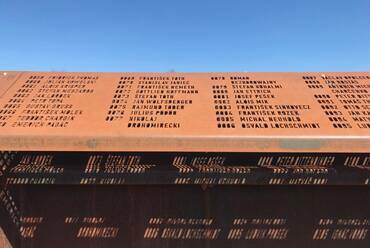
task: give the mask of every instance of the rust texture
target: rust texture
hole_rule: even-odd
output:
[[[370,73],[190,73],[55,73],[33,72],[0,72],[0,150],[39,150],[58,151],[62,150],[99,151],[227,151],[267,151],[284,152],[288,151],[305,152],[315,151],[330,152],[347,152],[350,146],[352,152],[368,152],[370,145],[370,92]]]
[[[370,73],[121,73],[86,73],[0,72],[0,247],[134,247],[179,247],[183,248],[264,247],[340,248],[355,247],[368,248],[370,243]]]

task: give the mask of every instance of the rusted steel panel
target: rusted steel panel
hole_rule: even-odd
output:
[[[13,247],[285,247],[369,247],[370,211],[370,106],[370,73],[112,73],[0,72],[0,225]]]
[[[166,247],[262,247],[344,247],[369,247],[369,208],[370,204],[369,189],[365,187],[343,186],[261,186],[257,187],[233,186],[217,186],[205,188],[195,185],[170,185],[92,186],[72,186],[50,185],[46,187],[37,185],[27,187],[19,185],[8,190],[17,204],[17,210],[23,216],[13,221],[19,224],[19,233],[12,241],[15,247],[151,247],[159,248]]]
[[[369,116],[369,89],[370,73],[79,73],[5,72],[0,72],[1,77],[0,100],[1,111],[0,134],[0,150],[44,150],[57,151],[61,150],[98,151],[208,151],[251,152],[261,151],[280,152],[318,152],[348,152],[348,146],[354,152],[368,152],[370,131]]]
[[[5,165],[0,183],[7,185],[20,185],[45,184],[64,185],[68,184],[79,185],[136,185],[151,184],[208,185],[370,185],[370,153],[229,153],[219,153],[211,152],[207,153],[183,152],[23,152],[5,152],[1,155],[8,158],[0,160]]]

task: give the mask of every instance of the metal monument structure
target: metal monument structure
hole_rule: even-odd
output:
[[[331,73],[92,73],[5,72],[0,73],[0,226],[6,238],[0,236],[0,241],[16,247],[277,247],[370,247],[370,73],[341,72]]]

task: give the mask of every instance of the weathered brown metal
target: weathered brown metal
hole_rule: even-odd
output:
[[[296,151],[348,152],[348,147],[355,152],[368,152],[369,143],[369,129],[368,110],[369,73],[53,73],[31,72],[0,72],[1,77],[0,100],[3,109],[15,114],[2,114],[4,127],[0,127],[0,150],[48,150],[55,151],[66,150],[93,151],[226,151],[273,151],[277,152]],[[162,105],[164,109],[155,109]]]
[[[369,247],[370,211],[370,103],[370,72],[294,73],[87,73],[7,72],[0,72],[0,184],[0,225],[11,244],[15,247],[278,247]]]

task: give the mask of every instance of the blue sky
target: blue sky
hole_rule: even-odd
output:
[[[233,0],[215,1],[190,0],[178,1],[157,0],[149,1],[122,0],[118,1],[39,0],[0,0],[0,70],[77,71],[197,71],[370,71],[370,0],[317,0],[287,1],[281,0],[257,1],[237,1]]]

